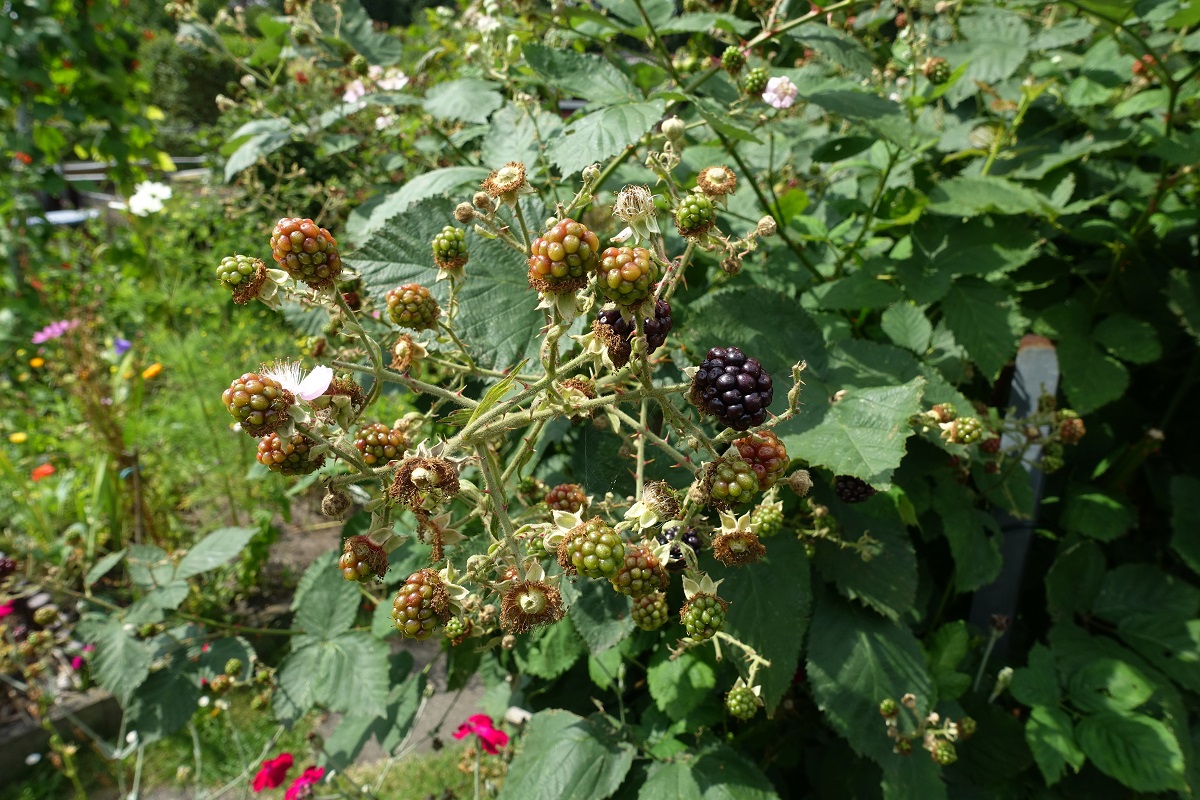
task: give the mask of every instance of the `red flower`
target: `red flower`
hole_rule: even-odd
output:
[[[31,473],[31,479],[33,482],[37,482],[54,474],[56,470],[54,466],[48,463],[44,463],[33,469]]]
[[[29,154],[22,151],[18,151],[14,154],[17,161],[25,165],[31,164],[32,158]]]
[[[294,781],[285,794],[285,800],[298,800],[311,796],[312,791],[311,787],[321,780],[324,775],[325,771],[322,767],[309,767]]]
[[[15,613],[14,604],[10,602],[6,604],[0,605],[0,618],[8,616]]]
[[[304,72],[297,72],[295,76],[296,81],[301,84],[308,84],[308,79]]]
[[[275,758],[264,761],[252,784],[253,791],[257,793],[267,789],[275,788],[283,784],[288,772],[293,764],[293,756],[289,753],[283,753]]]
[[[453,737],[460,740],[471,734],[478,736],[482,747],[485,752],[492,755],[498,754],[498,749],[506,745],[509,740],[508,735],[494,727],[491,717],[481,714],[472,716],[454,732]]]

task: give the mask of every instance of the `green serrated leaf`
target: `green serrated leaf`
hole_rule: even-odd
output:
[[[607,107],[591,113],[569,124],[547,148],[547,156],[561,171],[564,176],[574,175],[585,167],[612,157],[636,142],[660,120],[665,112],[666,104],[661,99],[647,102],[631,103]]]
[[[860,154],[872,147],[877,141],[874,137],[862,136],[846,136],[833,139],[823,143],[812,152],[812,160],[818,163],[831,163],[848,159]]]
[[[728,578],[720,587],[721,596],[729,603],[725,631],[755,648],[760,655],[773,663],[771,669],[759,673],[763,701],[768,713],[772,713],[790,687],[795,673],[812,606],[810,566],[802,543],[793,537],[780,537],[768,542],[766,557],[763,561],[734,570],[715,570],[714,579],[724,575]],[[788,575],[788,581],[772,580],[777,575]]]
[[[866,272],[859,272],[847,277],[829,281],[812,288],[808,295],[815,299],[818,308],[830,310],[852,310],[881,308],[897,302],[902,296],[901,290],[893,283]]]
[[[1200,283],[1195,280],[1191,272],[1176,268],[1170,271],[1166,292],[1170,309],[1176,314],[1184,328],[1196,341],[1200,343]]]
[[[1200,479],[1186,475],[1177,475],[1171,478],[1170,493],[1172,508],[1171,522],[1173,534],[1170,544],[1175,553],[1198,575],[1200,575]]]
[[[127,704],[135,689],[146,680],[152,660],[149,648],[127,631],[122,620],[111,618],[95,631],[91,639],[96,649],[90,661],[95,679],[104,688],[113,694],[123,704]]]
[[[930,673],[938,687],[938,695],[945,700],[953,700],[962,695],[970,685],[971,679],[968,674],[958,671],[958,667],[967,656],[970,638],[964,621],[959,620],[942,626],[931,636],[928,648]]]
[[[1158,338],[1157,330],[1149,322],[1135,318],[1125,314],[1118,313],[1108,317],[1099,323],[1093,330],[1093,337],[1113,355],[1123,360],[1138,364],[1153,363],[1162,357],[1162,348]]]
[[[354,762],[363,748],[371,739],[375,739],[384,752],[391,753],[403,740],[411,729],[422,699],[422,693],[426,684],[426,674],[419,671],[389,693],[383,715],[363,714],[353,710],[342,718],[333,732],[324,741],[322,765],[337,770],[343,770]]]
[[[517,647],[513,652],[517,663],[523,673],[549,680],[556,678],[568,670],[586,651],[586,645],[569,622],[562,621],[554,625],[539,629],[518,639]]]
[[[326,555],[315,559],[306,572],[297,588],[292,607],[296,613],[295,626],[309,635],[326,641],[353,626],[360,599],[360,595],[356,583],[345,580],[335,566],[333,557]]]
[[[979,216],[988,212],[1007,215],[1024,214],[1043,214],[1048,202],[1039,193],[1014,182],[1002,178],[987,176],[960,176],[937,184],[928,192],[929,202],[927,208],[929,212],[958,218]]]
[[[1080,748],[1098,769],[1136,791],[1154,792],[1186,789],[1185,764],[1178,740],[1162,722],[1144,715],[1106,711],[1084,717],[1078,724],[1076,734]]]
[[[1112,622],[1119,622],[1125,617],[1132,614],[1152,615],[1179,620],[1194,618],[1200,613],[1200,591],[1183,580],[1149,564],[1129,563],[1117,567],[1105,575],[1092,606],[1093,614]]]
[[[522,50],[527,64],[537,73],[567,95],[574,95],[586,100],[607,104],[628,102],[637,98],[638,94],[630,80],[613,64],[598,55],[528,43]]]
[[[176,579],[182,580],[226,564],[238,556],[258,529],[243,527],[230,527],[216,530],[209,534],[189,550],[180,562],[175,573]]]
[[[341,13],[340,21],[333,6],[323,4],[315,6],[314,11],[325,30],[338,30],[342,38],[373,65],[388,66],[397,63],[402,58],[403,52],[401,41],[394,36],[375,30],[371,18],[358,0],[343,0],[339,5]]]
[[[388,662],[389,650],[387,644],[366,633],[345,632],[331,638],[321,639],[306,635],[294,637],[292,653],[281,664],[277,678],[277,688],[273,699],[277,717],[285,724],[290,725],[315,705],[338,711],[353,711],[358,714],[383,714],[384,710],[377,701],[388,692]]]
[[[672,720],[681,720],[706,701],[713,698],[717,678],[708,649],[690,650],[673,659],[666,649],[660,648],[655,653],[647,671],[647,682],[650,693],[658,708]]]
[[[182,728],[192,717],[196,710],[200,692],[197,677],[191,670],[191,665],[184,662],[159,671],[150,676],[133,694],[125,709],[128,729],[137,731],[141,743],[150,744]]]
[[[1085,712],[1114,711],[1132,711],[1147,701],[1155,691],[1153,685],[1132,666],[1121,660],[1107,658],[1092,661],[1074,673],[1068,683],[1069,699],[1074,706]]]
[[[85,577],[85,581],[86,585],[91,586],[115,567],[126,556],[126,549],[123,548],[105,556],[101,559],[90,569]]]
[[[1020,313],[1016,301],[1011,294],[1000,287],[977,279],[966,278],[956,281],[940,305],[946,322],[959,344],[963,346],[987,379],[994,380],[1007,363],[1015,357],[1020,336],[1029,323]]]
[[[1119,498],[1108,495],[1098,490],[1082,486],[1074,486],[1068,493],[1062,519],[1062,525],[1068,532],[1093,538],[1105,542],[1111,541],[1123,535],[1135,522],[1133,511]]]
[[[1055,706],[1039,706],[1033,708],[1025,728],[1026,741],[1048,786],[1052,786],[1062,778],[1065,767],[1069,764],[1076,773],[1085,762],[1085,756],[1076,743],[1071,719],[1063,710]]]
[[[830,725],[847,740],[856,752],[884,765],[896,757],[892,750],[892,743],[882,731],[879,704],[885,698],[898,699],[908,693],[915,694],[918,703],[915,714],[924,717],[936,702],[935,690],[919,645],[908,629],[884,619],[865,609],[858,609],[831,595],[819,595],[809,636],[807,671],[814,698]]]
[[[1053,617],[1068,619],[1076,613],[1091,610],[1092,603],[1099,590],[1106,571],[1106,563],[1103,551],[1092,541],[1083,541],[1069,546],[1060,554],[1046,575],[1045,582],[1048,609]]]
[[[476,187],[489,175],[489,170],[483,167],[455,166],[430,171],[417,176],[394,192],[377,195],[358,207],[352,213],[347,226],[348,237],[357,242],[364,242],[390,220],[419,202],[428,198],[454,194],[468,187]],[[425,267],[432,263],[432,255],[425,253]],[[443,219],[442,225],[449,224],[449,219]]]
[[[567,617],[592,654],[599,654],[613,647],[629,636],[635,627],[630,614],[628,597],[615,592],[605,581],[565,581],[562,585],[562,594],[567,606]]]
[[[1011,220],[974,218],[964,222],[951,222],[937,217],[925,217],[914,228],[911,241],[913,255],[897,264],[897,270],[910,297],[919,304],[932,303],[944,297],[949,290],[954,277],[960,275],[986,275],[1010,272],[1028,263],[1038,252],[1037,236],[1028,225]]]
[[[437,85],[428,91],[423,106],[424,110],[436,118],[440,119],[479,123],[486,123],[489,116],[503,105],[503,97],[494,83],[476,78],[462,78]]]
[[[1015,12],[996,7],[982,6],[973,13],[963,16],[958,23],[964,39],[940,50],[951,63],[969,62],[969,66],[954,92],[949,92],[947,96],[955,103],[975,93],[978,80],[988,84],[1012,77],[1025,61],[1032,38],[1027,22]]]
[[[632,765],[634,750],[615,738],[605,724],[593,717],[583,718],[560,709],[538,712],[527,724],[522,751],[511,761],[498,800],[605,800],[617,790]]]
[[[1054,707],[1058,705],[1061,694],[1053,653],[1042,644],[1035,644],[1031,649],[1028,656],[1028,666],[1015,670],[1010,686],[1010,691],[1015,699],[1028,706],[1043,706]]]
[[[480,146],[483,163],[497,167],[510,161],[517,161],[525,164],[528,170],[533,170],[540,159],[541,149],[558,136],[563,126],[562,118],[539,107],[532,108],[509,103],[492,115],[490,129]]]
[[[925,385],[924,378],[915,378],[902,385],[850,390],[837,402],[784,427],[788,432],[784,439],[789,453],[814,465],[822,465],[839,475],[851,475],[875,484],[886,484],[904,455],[906,439],[914,432],[907,420],[920,410],[920,401]]]
[[[638,791],[637,800],[703,800],[703,794],[697,779],[693,774],[691,762],[677,761],[673,762],[657,761],[650,768],[647,779]]]
[[[733,749],[722,744],[708,746],[690,765],[692,774],[701,791],[703,800],[778,800],[778,796],[770,782],[757,767]]]
[[[968,491],[947,487],[934,493],[933,504],[942,521],[942,531],[949,545],[955,564],[955,584],[957,591],[965,592],[973,591],[994,581],[1002,569],[1002,560],[994,516],[974,506],[974,499]]]
[[[912,543],[898,509],[886,496],[874,501],[840,509],[838,515],[842,538],[853,542],[865,535],[876,541],[880,551],[866,562],[858,551],[831,543],[818,543],[814,563],[818,574],[834,583],[843,596],[862,603],[892,620],[897,620],[912,609],[918,586],[917,560]]]

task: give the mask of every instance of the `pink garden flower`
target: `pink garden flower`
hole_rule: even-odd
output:
[[[30,341],[34,344],[40,344],[60,337],[68,331],[73,329],[79,325],[78,320],[59,320],[48,325],[33,335]]]
[[[309,767],[294,781],[285,794],[285,800],[299,800],[312,796],[312,786],[319,782],[325,774],[325,770],[320,767]]]
[[[786,109],[792,106],[798,94],[798,88],[786,77],[770,77],[762,97],[765,102],[778,109]]]
[[[494,727],[492,718],[482,714],[472,716],[454,732],[453,737],[460,740],[474,733],[479,739],[484,752],[493,755],[498,754],[500,747],[504,747],[509,741],[508,735]]]
[[[254,792],[261,792],[265,789],[271,789],[282,785],[288,772],[293,764],[293,756],[289,753],[283,753],[273,759],[269,759],[263,762],[262,766],[252,782],[252,788]]]
[[[13,604],[14,603],[10,602],[6,604],[0,605],[0,618],[8,616],[14,613],[15,609]]]

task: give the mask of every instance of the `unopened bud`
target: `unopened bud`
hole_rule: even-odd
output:
[[[769,237],[775,235],[778,228],[776,220],[770,216],[764,216],[758,223],[755,231],[755,235],[761,237]]]
[[[454,212],[454,216],[457,221],[464,224],[471,222],[474,218],[474,210],[471,204],[463,202],[457,205]]]
[[[341,519],[351,505],[351,499],[346,492],[336,489],[330,489],[323,499],[321,506],[322,513],[326,516],[337,519]]]
[[[810,473],[806,470],[801,469],[792,473],[787,479],[787,484],[798,496],[803,497],[807,495],[813,486],[813,482]]]
[[[586,167],[582,170],[582,177],[585,183],[591,184],[598,180],[602,171],[597,163]]]
[[[503,649],[510,650],[514,649],[516,645],[516,637],[511,634],[505,634],[501,640],[501,646]]]
[[[473,194],[472,202],[475,207],[484,210],[491,210],[491,199],[487,193],[480,191]]]
[[[662,123],[661,129],[666,138],[676,144],[683,139],[686,131],[686,124],[682,119],[673,116]]]

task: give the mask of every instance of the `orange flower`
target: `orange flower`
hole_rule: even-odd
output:
[[[160,374],[163,370],[163,364],[155,362],[157,363],[152,364],[143,370],[142,377],[145,380],[149,380]]]
[[[33,482],[37,482],[54,474],[56,470],[53,465],[48,463],[37,466],[31,473],[31,479]]]
[[[35,357],[29,361],[29,366],[36,369],[42,367],[45,363],[44,358],[39,357]]]

